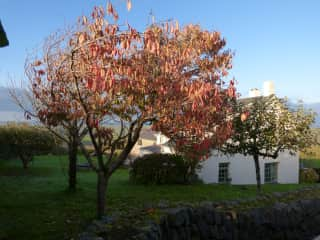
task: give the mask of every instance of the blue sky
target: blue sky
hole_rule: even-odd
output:
[[[272,80],[275,85],[276,93],[281,96],[287,96],[292,100],[302,99],[306,102],[320,102],[320,1],[316,0],[188,0],[132,0],[133,6],[131,11],[127,12],[125,6],[125,0],[112,0],[120,15],[119,23],[127,21],[133,26],[141,30],[145,27],[149,20],[149,13],[152,8],[156,20],[177,19],[181,25],[191,23],[199,24],[206,29],[220,31],[227,41],[227,47],[235,52],[234,62],[230,77],[235,77],[238,82],[238,89],[242,96],[247,96],[249,88],[257,88],[261,89],[264,81]],[[24,63],[27,53],[40,46],[44,39],[51,33],[77,21],[78,16],[90,14],[94,5],[106,5],[106,0],[0,0],[0,18],[6,30],[11,46],[0,49],[0,86],[7,86],[9,76],[19,80],[24,78]]]

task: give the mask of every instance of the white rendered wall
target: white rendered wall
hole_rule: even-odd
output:
[[[239,185],[244,184],[256,184],[256,179],[254,162],[252,156],[246,156],[238,154],[232,156],[217,154],[217,152],[213,152],[212,156],[210,158],[203,162],[201,170],[198,173],[199,178],[203,180],[206,183],[218,183],[218,169],[219,163],[224,162],[229,162],[229,176],[231,179],[231,184]],[[298,183],[299,179],[299,159],[298,155],[291,156],[287,151],[284,152],[279,154],[279,156],[277,159],[261,158],[259,162],[260,162],[260,168],[261,180],[264,184],[264,163],[278,162],[278,183]]]
[[[299,154],[291,155],[290,155],[288,151],[284,151],[286,152],[281,153],[281,160],[279,163],[279,169],[281,169],[278,176],[279,182],[280,183],[298,183],[299,181]]]
[[[156,140],[157,138],[156,144],[158,145],[163,144],[169,141],[169,138],[162,134],[160,133],[162,132],[158,132],[157,134],[156,132]]]

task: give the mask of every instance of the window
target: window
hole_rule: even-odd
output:
[[[267,183],[275,183],[277,182],[278,168],[278,163],[265,163],[264,178],[264,182]]]
[[[219,183],[228,183],[230,182],[229,175],[229,163],[219,163],[219,172],[218,179]]]

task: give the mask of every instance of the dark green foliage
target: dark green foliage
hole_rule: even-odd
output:
[[[165,184],[183,183],[187,182],[186,175],[188,168],[183,159],[182,156],[170,154],[149,154],[138,158],[133,162],[132,167],[130,171],[130,179],[135,182],[147,184]]]
[[[53,150],[57,144],[57,142],[55,138],[49,131],[42,127],[36,126],[32,126],[25,124],[9,124],[0,126],[0,158],[7,159],[15,157],[19,157],[21,159],[24,168],[27,168],[29,163],[33,160],[34,155],[47,154]]]
[[[7,38],[6,33],[2,25],[1,20],[0,23],[0,47],[4,47],[9,45],[9,42]]]
[[[315,183],[319,181],[319,176],[316,170],[312,168],[304,168],[306,169],[301,169],[300,172],[300,183]]]
[[[56,155],[67,155],[68,153],[68,147],[66,145],[62,144],[56,144],[50,152],[51,154]],[[79,153],[81,154],[80,151]]]

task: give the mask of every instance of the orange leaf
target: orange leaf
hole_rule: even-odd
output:
[[[78,40],[80,44],[84,43],[86,39],[86,37],[84,33],[81,33],[79,36]]]
[[[175,26],[175,30],[179,30],[179,23],[180,22],[176,21]]]
[[[132,5],[131,0],[127,0],[127,10],[130,11],[132,7]]]
[[[247,116],[243,113],[241,115],[241,120],[242,122],[246,120]]]
[[[87,20],[86,16],[83,16],[82,18],[82,22],[84,25],[87,24]]]
[[[115,14],[114,13],[114,10],[112,5],[109,1],[107,5],[107,13],[111,15]]]
[[[34,62],[33,66],[39,66],[43,63],[39,60],[38,60]]]

